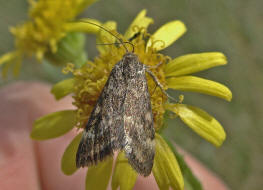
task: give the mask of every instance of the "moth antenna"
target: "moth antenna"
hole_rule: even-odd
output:
[[[130,42],[126,42],[118,43],[120,42],[116,42],[114,43],[96,43],[96,45],[112,45],[123,44],[127,43],[130,44]],[[132,52],[134,52],[134,47],[133,50]],[[133,46],[132,45],[132,47],[133,47]]]
[[[132,47],[132,52],[134,52],[134,46],[131,42],[127,41],[128,42],[123,42],[121,38],[120,38],[109,30],[103,27],[102,26],[95,23],[84,20],[80,20],[80,22],[88,23],[89,24],[94,25],[102,29],[110,34],[116,38],[119,42],[119,44],[122,44],[126,51],[127,52],[129,52],[128,48],[123,44],[127,43],[130,44]],[[112,44],[107,44],[110,45]],[[107,45],[106,43],[105,45]]]

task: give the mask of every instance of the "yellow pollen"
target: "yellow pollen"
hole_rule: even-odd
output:
[[[103,88],[114,65],[119,61],[125,53],[125,48],[119,47],[112,45],[110,51],[95,58],[94,62],[87,62],[87,64],[82,67],[78,69],[73,69],[72,66],[67,66],[64,70],[64,72],[72,72],[75,77],[76,83],[74,100],[73,104],[78,108],[78,123],[77,127],[83,128],[86,124],[100,94]],[[165,89],[168,89],[165,80],[164,67],[166,63],[168,58],[161,54],[157,54],[150,46],[149,51],[145,51],[146,44],[144,38],[147,34],[143,33],[133,40],[132,42],[135,48],[135,52],[138,56],[140,61],[144,64],[150,66],[155,66],[160,63],[164,63],[157,67],[150,70],[153,72]],[[162,127],[163,123],[163,117],[165,110],[164,106],[167,98],[162,92],[160,88],[156,85],[152,78],[147,74],[148,87],[151,99],[152,109],[153,114],[154,118],[154,126],[157,131]]]

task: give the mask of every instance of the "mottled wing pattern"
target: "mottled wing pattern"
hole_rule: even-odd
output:
[[[114,150],[119,150],[123,149],[130,164],[137,172],[147,177],[151,173],[155,152],[154,135],[153,118],[145,71],[145,66],[139,62],[137,55],[130,53],[126,53],[121,61],[115,65],[111,73],[107,82],[104,87],[95,107],[94,107],[77,151],[76,162],[77,167],[81,167],[97,164],[98,161],[102,161],[107,155],[112,155]]]
[[[107,155],[112,155],[114,150],[121,149],[123,140],[124,133],[123,124],[123,106],[125,98],[126,90],[126,84],[125,80],[123,76],[123,64],[122,60],[114,66],[109,77],[93,110],[90,116],[89,120],[85,129],[80,143],[78,149],[76,157],[76,167],[82,167],[97,164],[98,161],[102,161]]]
[[[150,99],[148,89],[147,82],[145,74],[145,66],[136,59],[129,60],[129,64],[124,62],[124,72],[130,74],[126,76],[127,85],[126,96],[124,103],[124,115],[123,113],[124,121],[124,150],[130,164],[136,171],[142,175],[147,176],[151,173],[155,152],[154,133],[153,118]]]

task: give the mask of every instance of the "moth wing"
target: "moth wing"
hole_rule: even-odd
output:
[[[123,106],[125,94],[126,87],[122,72],[122,60],[113,67],[113,68],[97,102],[91,114],[88,122],[85,129],[80,143],[78,149],[76,157],[76,167],[82,167],[97,164],[98,161],[102,161],[106,156],[112,155],[114,150],[121,149],[123,138],[124,131],[123,130]]]
[[[129,162],[134,169],[139,173],[147,177],[151,172],[155,153],[154,134],[153,118],[150,99],[145,72],[144,66],[140,63],[141,70],[136,74],[135,80],[129,80],[128,82],[125,101],[124,104],[124,150]]]

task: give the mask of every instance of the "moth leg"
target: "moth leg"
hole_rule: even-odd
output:
[[[155,69],[159,67],[159,66],[163,64],[163,62],[162,62],[158,63],[158,64],[153,66],[145,65],[146,69]]]
[[[152,96],[155,92],[157,87],[156,83],[155,86],[154,90],[150,93],[151,95]]]
[[[172,97],[164,90],[163,86],[159,81],[155,75],[154,75],[152,71],[150,71],[146,66],[146,72],[152,77],[154,81],[157,85],[167,97],[176,102],[178,101]]]

